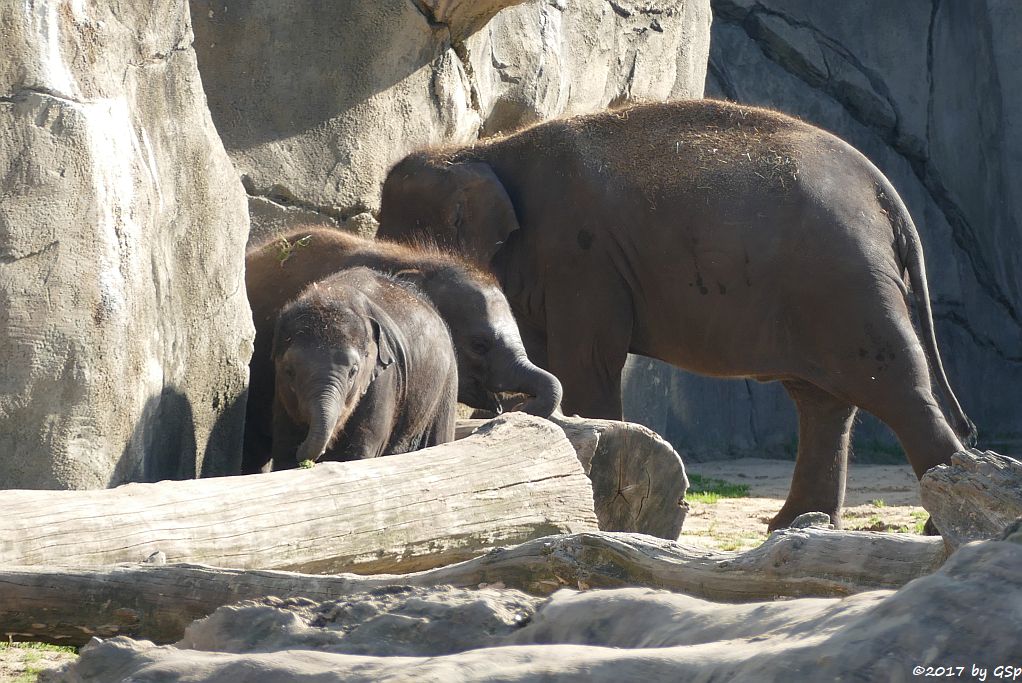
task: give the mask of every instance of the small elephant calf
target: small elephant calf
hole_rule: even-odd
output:
[[[410,284],[363,267],[342,271],[310,285],[282,309],[275,328],[272,355],[276,373],[273,412],[272,456],[274,469],[294,468],[302,460],[351,460],[407,452],[453,440],[458,384],[456,361],[449,330],[432,305]]]

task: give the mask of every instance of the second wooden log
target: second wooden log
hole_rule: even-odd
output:
[[[511,548],[496,550],[466,562],[406,575],[353,576],[313,576],[277,571],[257,571],[181,565],[155,566],[144,565],[92,568],[0,567],[0,633],[16,639],[81,645],[94,636],[128,635],[163,642],[179,640],[188,624],[227,604],[271,595],[283,598],[300,596],[320,601],[391,586],[508,587],[536,595],[548,595],[565,586],[574,589],[643,586],[683,592],[696,597],[733,602],[758,601],[780,597],[843,596],[874,589],[896,588],[936,570],[947,557],[942,539],[906,534],[837,531],[811,528],[776,530],[762,546],[742,553],[691,548],[643,535],[595,532],[536,539]]]

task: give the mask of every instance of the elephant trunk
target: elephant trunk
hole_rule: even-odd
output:
[[[518,391],[533,396],[520,406],[520,411],[541,417],[546,418],[559,408],[562,396],[562,385],[555,376],[532,363],[523,353],[511,367],[508,385],[509,390]]]
[[[316,399],[311,402],[309,431],[306,438],[300,446],[297,453],[297,459],[299,463],[307,460],[318,461],[332,441],[342,409],[342,403],[340,392],[336,386],[331,385],[321,390]]]

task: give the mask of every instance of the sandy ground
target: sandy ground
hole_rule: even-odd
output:
[[[789,461],[758,459],[737,460],[687,464],[687,472],[749,486],[749,496],[742,498],[724,498],[714,503],[703,503],[693,500],[679,542],[687,545],[728,550],[741,550],[757,546],[767,537],[766,526],[770,518],[780,509],[788,490],[794,463]],[[919,504],[918,484],[908,465],[857,465],[853,463],[850,468],[845,511],[843,519],[845,528],[884,531],[909,531],[917,528],[927,517]],[[0,683],[29,683],[35,681],[35,673],[43,669],[54,668],[74,658],[74,654],[0,645]]]
[[[76,658],[77,653],[62,651],[44,650],[29,644],[16,643],[10,644],[6,643],[0,643],[0,683],[35,683],[39,672],[56,668],[63,664]]]
[[[767,538],[766,525],[782,505],[790,484],[794,461],[786,461],[749,458],[736,460],[686,464],[687,472],[749,486],[749,496],[744,498],[725,498],[713,503],[703,503],[693,500],[679,542],[688,545],[733,550],[755,547]],[[844,528],[880,531],[912,531],[928,518],[920,504],[917,481],[909,465],[859,465],[852,463],[850,467],[843,520]]]

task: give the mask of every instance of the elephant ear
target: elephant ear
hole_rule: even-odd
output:
[[[447,223],[454,228],[460,252],[484,266],[488,266],[491,260],[511,234],[520,227],[511,199],[502,183],[489,165],[483,162],[465,162],[451,165],[450,171],[454,176],[456,187],[448,207]]]
[[[389,333],[379,321],[375,317],[370,317],[370,325],[374,341],[378,349],[377,354],[376,365],[371,376],[373,381],[384,370],[388,367],[393,364],[397,356],[395,341]]]

